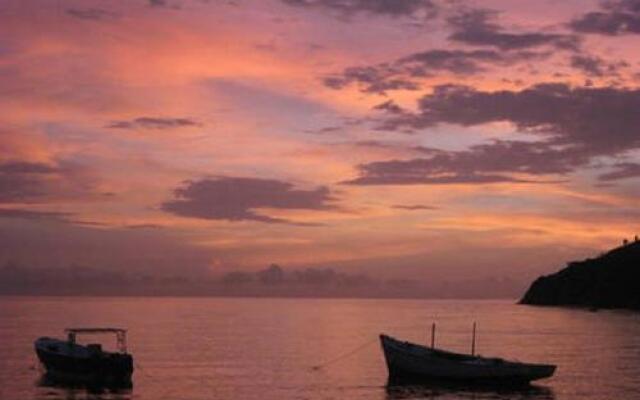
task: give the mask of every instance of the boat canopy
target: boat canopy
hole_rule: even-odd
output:
[[[94,333],[117,333],[121,332],[126,333],[126,329],[106,327],[107,328],[69,328],[65,329],[66,334],[67,333],[89,333],[87,334]]]
[[[97,328],[69,328],[65,329],[69,342],[74,343],[76,342],[76,334],[97,334],[112,333],[116,335],[118,352],[119,351],[122,353],[127,353],[126,336],[127,329],[108,327],[101,327]]]

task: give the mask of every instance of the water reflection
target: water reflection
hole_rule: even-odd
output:
[[[504,400],[555,400],[555,395],[551,389],[543,386],[527,385],[528,386],[499,388],[485,387],[468,387],[457,385],[408,385],[388,384],[386,387],[386,400],[432,399],[445,400],[451,399]]]
[[[131,397],[133,386],[131,382],[123,382],[115,384],[107,384],[96,382],[89,382],[55,378],[44,372],[36,383],[41,390],[38,394],[38,399],[46,399],[85,400],[129,400]]]
[[[541,400],[558,398],[589,400],[638,398],[640,367],[640,314],[604,311],[596,313],[567,309],[520,307],[507,302],[388,300],[327,300],[151,298],[91,298],[87,299],[35,298],[0,298],[0,343],[4,344],[0,364],[0,399],[20,399],[35,400],[68,399],[123,400],[127,399],[272,400],[303,398],[310,400],[347,399],[351,400],[392,399],[514,399]],[[461,353],[469,348],[469,321],[479,321],[482,327],[478,339],[479,352],[506,358],[558,364],[559,370],[553,378],[539,383],[554,389],[536,387],[513,392],[425,387],[385,387],[387,372],[382,352],[373,344],[345,359],[320,370],[310,370],[311,366],[351,351],[379,332],[390,332],[414,342],[428,342],[428,330],[415,321],[431,321],[435,319],[442,325],[438,345]],[[53,385],[35,386],[39,372],[23,368],[35,358],[32,339],[59,332],[62,327],[80,325],[120,325],[128,327],[131,334],[130,347],[145,370],[136,371],[133,391]]]

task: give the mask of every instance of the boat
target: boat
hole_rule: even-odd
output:
[[[118,328],[71,328],[64,330],[67,335],[67,340],[46,337],[38,338],[34,344],[38,359],[45,368],[47,378],[62,382],[103,384],[110,385],[121,385],[125,386],[131,383],[131,377],[133,373],[133,357],[127,352],[126,341],[126,330]],[[117,351],[111,352],[103,350],[102,345],[95,343],[84,345],[76,343],[76,337],[81,334],[115,334]]]
[[[527,385],[532,381],[550,377],[554,374],[557,366],[548,364],[535,364],[504,360],[500,358],[492,358],[452,352],[398,340],[387,335],[381,334],[380,339],[389,374],[389,383],[414,383],[429,382],[447,384],[516,386]]]

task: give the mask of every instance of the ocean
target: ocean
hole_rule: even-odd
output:
[[[640,313],[624,311],[591,311],[579,309],[544,308],[516,305],[514,301],[329,299],[109,297],[0,297],[0,400],[25,399],[174,399],[178,400],[253,399],[267,400],[296,399],[578,399],[583,400],[640,399]],[[387,385],[387,373],[378,339],[380,332],[419,343],[429,343],[433,321],[436,325],[436,347],[462,352],[470,352],[472,324],[477,323],[476,349],[479,354],[533,362],[558,364],[556,375],[525,390],[505,391]],[[128,328],[128,346],[136,361],[132,388],[116,390],[58,386],[43,380],[32,343],[39,336],[63,337],[64,327],[114,326]],[[110,337],[97,337],[108,346],[115,341]]]

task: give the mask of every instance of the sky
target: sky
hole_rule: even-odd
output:
[[[325,266],[384,277],[451,282],[501,277],[523,283],[541,273],[551,272],[569,260],[594,255],[640,233],[640,1],[372,0],[39,0],[0,0],[0,264],[55,269],[71,265],[122,271],[196,276],[258,270],[274,262],[290,268]]]

